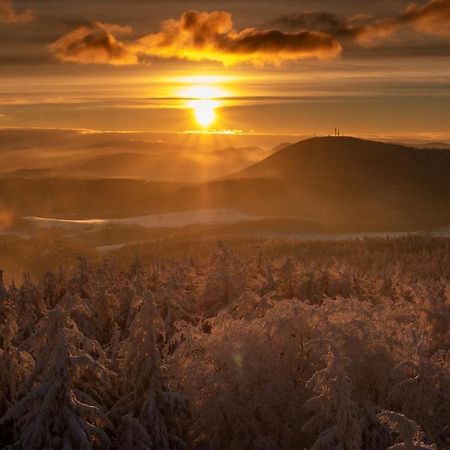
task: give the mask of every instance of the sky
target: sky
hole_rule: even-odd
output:
[[[0,0],[0,127],[75,128],[110,131],[123,130],[169,132],[265,133],[305,135],[332,133],[337,126],[346,134],[361,135],[426,137],[430,139],[450,139],[450,0],[428,0],[412,2],[401,0],[283,0],[197,1],[155,0]]]

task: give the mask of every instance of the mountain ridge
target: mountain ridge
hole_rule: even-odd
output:
[[[437,175],[450,177],[450,152],[443,150],[422,150],[398,144],[391,144],[375,141],[371,141],[350,137],[322,137],[303,140],[282,149],[278,152],[230,176],[231,179],[246,178],[277,178],[309,180],[313,182],[318,179],[350,184],[367,186],[368,182],[374,185],[394,185],[427,181],[427,175],[432,178]]]

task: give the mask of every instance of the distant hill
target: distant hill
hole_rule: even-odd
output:
[[[14,178],[43,179],[53,177],[77,179],[127,178],[151,181],[180,182],[193,182],[206,181],[221,177],[242,169],[268,156],[270,152],[257,147],[231,147],[215,150],[209,150],[138,141],[109,141],[104,143],[86,146],[60,149],[56,151],[26,149],[0,154],[0,178]]]
[[[266,209],[279,214],[334,220],[379,222],[384,221],[391,223],[398,221],[415,224],[428,219],[444,224],[450,224],[450,152],[445,150],[423,150],[396,145],[345,137],[309,139],[289,146],[228,178],[237,183],[252,180],[269,180],[278,184],[279,194],[277,199],[267,198]]]
[[[187,203],[197,196],[197,201],[207,198],[211,204],[238,208],[272,216],[293,217],[324,222],[364,223],[390,226],[401,223],[405,227],[417,228],[426,224],[443,226],[450,224],[450,152],[445,150],[423,150],[397,145],[346,137],[309,139],[285,147],[261,161],[223,180],[196,187],[186,187],[178,195]]]
[[[314,138],[290,145],[229,177],[208,182],[179,184],[169,183],[151,183],[123,179],[111,180],[0,180],[0,206],[13,208],[22,215],[52,215],[58,217],[75,214],[88,216],[124,216],[202,208],[232,208],[272,218],[295,218],[319,223],[331,229],[338,223],[340,229],[399,229],[409,230],[450,225],[450,150],[423,150],[397,145],[344,137],[336,138]],[[225,153],[231,155],[229,148]]]
[[[416,186],[421,183],[439,183],[450,184],[450,151],[425,151],[400,145],[390,144],[347,137],[332,137],[330,138],[313,138],[285,147],[280,151],[232,176],[232,178],[277,178],[287,180],[295,180],[320,184],[338,184],[348,186],[357,186],[383,188],[408,184]]]

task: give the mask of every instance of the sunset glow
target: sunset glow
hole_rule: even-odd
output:
[[[448,63],[450,0],[415,0],[411,9],[400,0],[389,2],[288,1],[282,8],[275,2],[250,1],[206,3],[197,0],[188,4],[156,1],[130,3],[125,14],[122,1],[109,2],[106,9],[100,0],[75,5],[67,2],[0,0],[0,31],[6,43],[0,52],[3,63],[0,78],[0,127],[28,127],[102,130],[107,131],[185,132],[237,129],[249,132],[304,136],[327,135],[337,126],[349,133],[365,136],[421,138],[426,135],[437,142],[448,139],[450,67]]]

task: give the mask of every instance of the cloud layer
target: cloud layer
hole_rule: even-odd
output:
[[[324,59],[338,56],[342,49],[337,39],[325,33],[314,31],[284,32],[273,29],[262,29],[248,28],[238,32],[234,29],[231,15],[227,12],[217,11],[209,13],[205,12],[190,11],[183,14],[179,20],[164,21],[159,32],[147,35],[133,42],[125,43],[119,40],[117,36],[129,33],[131,29],[96,22],[87,26],[83,26],[61,38],[50,47],[59,60],[82,63],[115,64],[132,64],[154,58],[171,58],[195,61],[216,61],[228,65],[244,62],[259,64],[269,63],[278,64],[284,61],[308,58],[317,58]]]
[[[30,9],[26,9],[20,12],[18,12],[13,8],[11,0],[0,0],[0,23],[15,24],[27,24],[32,23],[38,20],[38,16],[36,12]]]
[[[205,12],[192,11],[186,12],[177,20],[173,18],[162,23],[160,31],[143,36],[139,39],[126,41],[120,38],[131,34],[131,28],[97,22],[82,26],[64,36],[50,46],[53,53],[60,61],[88,64],[137,64],[156,58],[189,60],[194,61],[214,61],[229,65],[240,63],[265,64],[280,64],[286,61],[309,58],[326,59],[337,57],[342,51],[342,46],[350,43],[362,46],[375,45],[403,30],[412,30],[417,33],[446,36],[450,36],[450,0],[430,0],[422,5],[413,4],[399,14],[390,17],[380,18],[363,15],[342,18],[334,14],[309,12],[280,17],[263,28],[247,28],[239,31],[234,28],[231,14],[223,11]]]

